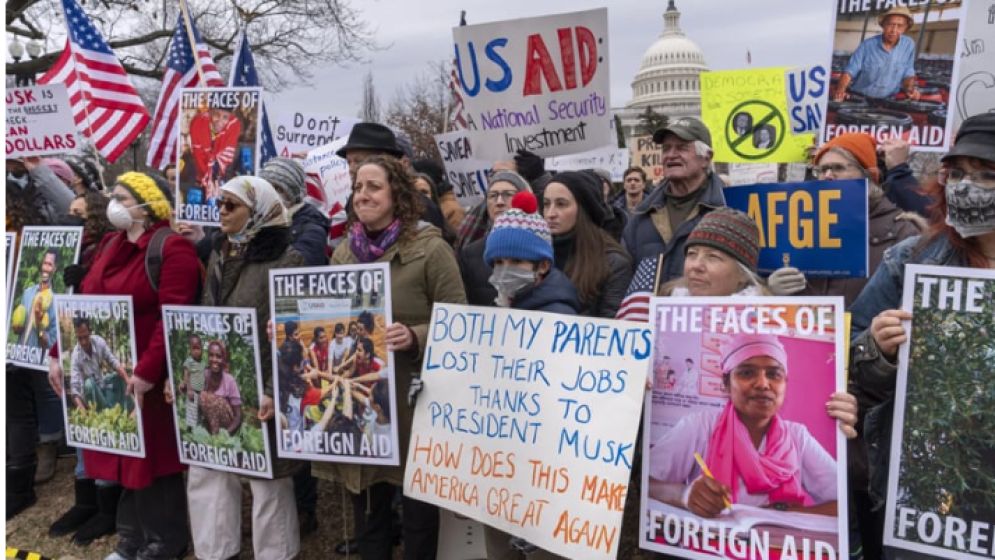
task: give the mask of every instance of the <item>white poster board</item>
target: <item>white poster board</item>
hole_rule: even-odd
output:
[[[548,158],[545,162],[545,168],[551,172],[590,169],[602,169],[607,170],[611,173],[612,181],[620,183],[624,180],[624,172],[629,166],[630,154],[627,149],[620,149],[612,146],[577,154]]]
[[[279,157],[302,159],[311,151],[322,147],[340,138],[347,138],[353,127],[360,119],[330,112],[321,112],[298,110],[271,102],[267,106],[274,143]]]
[[[78,143],[75,134],[76,128],[65,84],[51,84],[8,89],[6,93],[6,158],[77,152]]]
[[[467,131],[452,131],[434,136],[438,148],[444,163],[447,181],[453,186],[453,192],[462,207],[472,207],[482,202],[487,190],[488,182],[488,173],[492,166],[490,161],[477,158],[474,153],[472,144]]]

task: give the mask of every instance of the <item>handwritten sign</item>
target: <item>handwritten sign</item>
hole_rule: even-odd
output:
[[[823,64],[810,67],[789,69],[785,71],[786,96],[788,107],[790,129],[792,134],[811,133],[815,135],[819,134],[823,126],[829,83],[829,73]]]
[[[561,171],[591,169],[604,169],[610,171],[613,182],[622,182],[624,178],[624,172],[629,166],[630,155],[628,150],[611,146],[578,154],[548,158],[545,163],[546,169],[554,172]]]
[[[646,173],[648,183],[656,184],[660,182],[664,179],[664,170],[662,162],[662,153],[659,145],[652,141],[652,136],[641,136],[632,138],[629,146],[631,157],[631,165],[639,167]]]
[[[764,68],[757,69],[704,72],[700,75],[702,95],[702,119],[711,132],[716,162],[771,162],[780,163],[805,161],[807,148],[812,145],[814,136],[808,133],[794,133],[787,100],[787,68]]]
[[[273,107],[269,102],[267,106],[275,146],[280,157],[286,157],[303,159],[311,151],[326,145],[340,138],[348,137],[353,127],[360,119],[328,112],[313,112],[297,110],[284,106]]]
[[[417,400],[405,473],[404,494],[482,521],[567,558],[615,558],[619,544],[620,529],[651,346],[650,329],[632,323],[501,309],[437,304],[433,310],[422,372],[425,387]]]
[[[979,334],[995,329],[995,271],[988,269],[909,265],[905,269],[902,309],[912,313],[907,342],[900,346],[891,438],[884,544],[936,557],[969,560],[992,558],[992,502],[990,493],[995,475],[994,448],[990,437],[993,418],[992,388],[995,378],[992,361],[995,356],[995,338]],[[924,449],[932,460],[923,461]]]
[[[681,558],[793,558],[805,560],[837,560],[847,552],[846,440],[823,405],[832,393],[844,387],[843,359],[848,349],[842,326],[843,300],[839,297],[806,298],[802,306],[797,298],[756,298],[731,304],[729,298],[672,297],[652,299],[651,316],[654,332],[654,396],[645,401],[640,547]],[[793,450],[778,457],[779,472],[796,474],[761,487],[751,476],[766,478],[765,454],[752,452],[749,431],[758,425],[760,419],[769,454],[774,447]],[[702,479],[711,479],[729,489],[726,494],[713,493]],[[757,389],[757,375],[766,377],[765,389]],[[770,398],[761,404],[755,397],[761,392]]]
[[[9,88],[6,92],[6,158],[12,158],[50,154],[59,154],[77,151],[78,144],[75,135],[76,128],[65,84],[52,84],[18,88]]]
[[[759,271],[767,273],[784,266],[793,266],[814,277],[866,277],[868,273],[868,217],[866,180],[858,180],[746,185],[724,190],[728,206],[745,212],[756,221],[760,234],[760,250]]]
[[[63,399],[68,444],[76,447],[132,457],[145,457],[145,450],[140,408],[128,389],[137,359],[135,344],[133,303],[131,296],[60,295],[55,296],[54,307],[56,311],[60,361],[64,377],[64,393],[69,398]]]
[[[489,160],[506,159],[520,149],[527,149],[545,157],[572,154],[598,148],[612,143],[607,9],[601,9],[453,28],[455,68],[465,107],[465,115],[477,157]]]
[[[474,152],[469,133],[465,131],[453,131],[433,136],[442,157],[448,182],[453,186],[453,191],[462,206],[467,207],[475,206],[483,201],[488,185],[488,173],[492,166],[490,161],[477,158]]]
[[[995,8],[992,4],[980,1],[966,3],[962,37],[957,46],[956,55],[959,59],[959,77],[956,89],[956,100],[950,99],[950,111],[953,117],[953,131],[959,129],[961,122],[970,116],[987,112],[995,112]]]
[[[303,164],[307,179],[307,196],[313,204],[324,210],[327,215],[332,216],[339,214],[344,216],[346,203],[351,192],[352,183],[347,160],[336,155],[337,151],[346,144],[348,137],[343,136],[328,144],[315,149],[308,152]]]

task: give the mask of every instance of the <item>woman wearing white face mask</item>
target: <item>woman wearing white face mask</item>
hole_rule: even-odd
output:
[[[133,458],[93,451],[83,451],[86,473],[89,478],[118,482],[124,487],[118,505],[116,524],[119,541],[115,551],[107,558],[172,558],[184,555],[188,543],[187,510],[182,473],[185,469],[178,458],[172,409],[165,401],[163,389],[167,373],[165,348],[161,319],[161,305],[188,305],[194,303],[200,279],[200,267],[193,245],[169,229],[172,210],[169,187],[164,181],[142,173],[128,172],[117,178],[107,210],[108,221],[118,230],[104,236],[93,263],[81,282],[81,292],[90,295],[132,295],[138,360],[128,381],[128,393],[134,395],[142,413],[142,428],[146,445],[146,458]],[[162,253],[157,275],[147,269],[146,254],[157,246]],[[50,370],[50,381],[57,392],[62,392],[62,370],[55,366]]]

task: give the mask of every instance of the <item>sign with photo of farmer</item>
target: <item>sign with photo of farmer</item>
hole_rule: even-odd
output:
[[[277,452],[279,457],[330,462],[399,465],[393,357],[387,350],[384,328],[392,322],[388,263],[377,263],[271,270],[269,284],[273,337],[274,385],[277,410]]]
[[[177,221],[215,227],[220,222],[218,201],[222,184],[238,175],[255,175],[258,170],[260,147],[260,133],[261,87],[228,87],[224,88],[185,88],[181,91],[179,136],[177,144],[178,168],[175,199]]]
[[[848,132],[867,132],[879,142],[892,137],[903,137],[915,150],[945,152],[952,138],[951,126],[956,109],[957,51],[962,42],[962,29],[968,3],[961,0],[924,0],[913,2],[875,1],[837,1],[831,57],[830,98],[827,109],[824,141]]]
[[[144,439],[141,427],[141,410],[127,386],[137,360],[135,345],[132,296],[56,295],[54,304],[57,314],[58,336],[61,366],[64,376],[65,414],[67,441],[71,446],[134,457],[145,457]]]
[[[48,371],[48,352],[57,340],[56,314],[52,296],[70,291],[65,285],[63,275],[65,267],[74,264],[78,259],[82,241],[82,227],[29,226],[22,229],[16,272],[11,281],[6,352],[6,361],[11,364],[41,371]]]
[[[846,440],[825,406],[832,393],[844,389],[844,358],[847,348],[843,324],[843,299],[838,297],[784,298],[765,297],[743,298],[670,297],[652,299],[654,393],[660,380],[664,385],[660,398],[645,398],[640,547],[680,558],[793,558],[801,560],[839,559],[848,553]]]
[[[912,313],[911,323],[906,325],[908,341],[900,347],[891,439],[884,544],[931,556],[963,560],[992,558],[995,514],[995,353],[995,271],[985,269],[908,265],[905,269],[903,309]]]
[[[163,306],[162,311],[176,429],[180,459],[182,463],[240,474],[272,478],[269,441],[265,428],[257,418],[263,387],[258,344],[258,328],[254,309],[190,306]]]

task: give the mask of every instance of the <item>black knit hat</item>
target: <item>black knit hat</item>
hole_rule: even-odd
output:
[[[759,255],[759,230],[754,220],[741,211],[726,207],[720,207],[706,214],[689,235],[685,244],[685,248],[697,245],[705,245],[719,250],[729,255],[745,265],[752,271],[756,272]]]
[[[84,185],[87,190],[103,190],[103,186],[99,172],[95,164],[89,160],[84,158],[73,156],[69,156],[64,158],[65,163],[69,166],[76,175],[82,179]]]
[[[569,189],[579,205],[595,225],[601,226],[613,216],[605,203],[601,179],[591,171],[563,171],[554,175],[550,183],[561,183]]]

